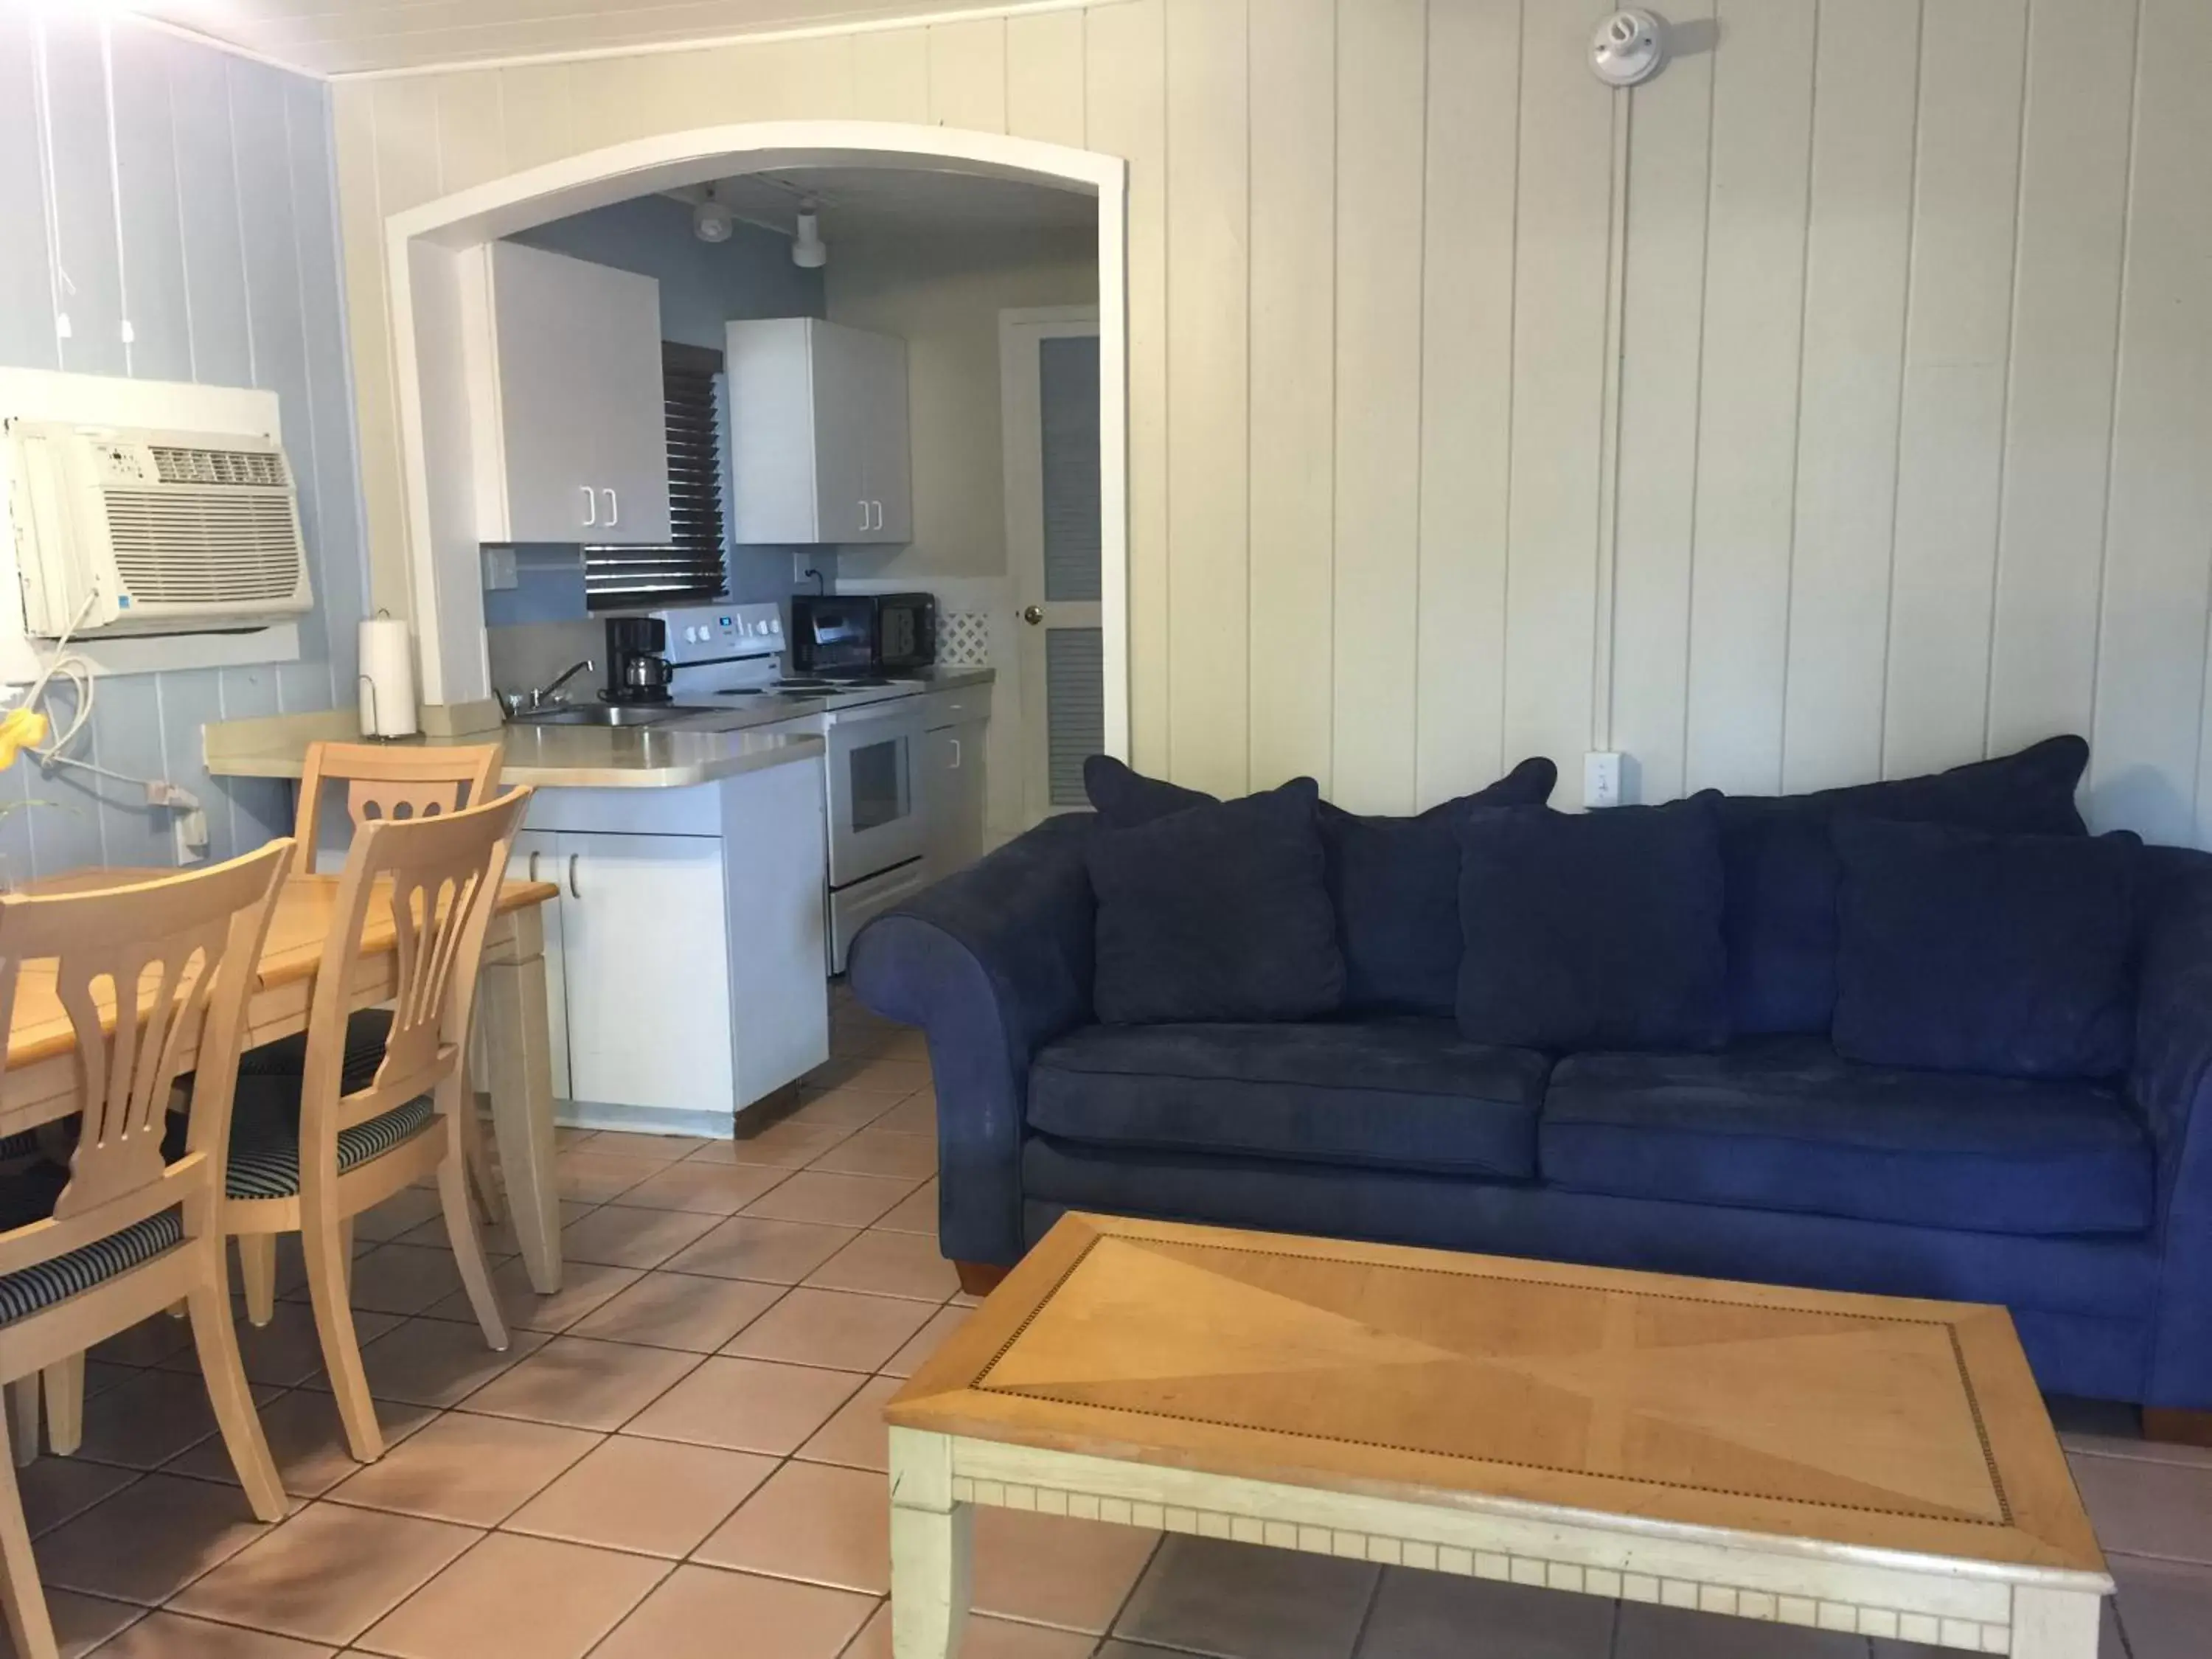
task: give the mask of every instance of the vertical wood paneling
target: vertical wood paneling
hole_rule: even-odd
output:
[[[356,407],[359,460],[373,602],[399,616],[410,615],[410,592],[404,554],[404,511],[399,479],[398,441],[382,247],[380,149],[376,128],[374,82],[336,85],[331,91],[333,146],[343,185],[339,204],[343,258],[349,298],[346,312]]]
[[[1246,9],[1241,0],[1168,0],[1166,98],[1168,284],[1168,508],[1170,547],[1192,552],[1170,559],[1167,647],[1170,764],[1176,779],[1220,794],[1243,793],[1249,777],[1249,137]]]
[[[1004,132],[1007,126],[1006,21],[995,17],[967,21],[933,26],[928,29],[930,119],[937,125],[977,131]]]
[[[1700,366],[1704,342],[1705,256],[1715,53],[1685,56],[1630,95],[1632,127],[1625,271],[1614,559],[1615,590],[1610,742],[1634,760],[1633,799],[1669,799],[1684,789]],[[1676,24],[1711,23],[1712,0],[1701,0],[1697,11],[1669,11]]]
[[[1811,117],[1815,8],[1810,0],[1775,0],[1756,8],[1723,10],[1728,48],[1713,67],[1711,171],[1692,574],[1690,649],[1685,759],[1686,787],[1766,793],[1779,788]]]
[[[507,170],[501,72],[488,70],[442,76],[436,84],[441,186],[445,193],[458,191],[503,175]]]
[[[374,83],[371,93],[375,126],[379,210],[386,218],[435,198],[443,192],[440,155],[439,76],[419,80],[394,80]],[[577,124],[584,125],[584,113],[576,111]],[[593,76],[594,84],[612,77]]]
[[[1480,0],[1480,3],[1431,5],[1429,15],[1423,236],[1421,405],[1414,794],[1422,805],[1480,787],[1501,772],[1510,382],[1496,367],[1511,359],[1520,51],[1520,0]]]
[[[1128,0],[1086,15],[1085,131],[1090,147],[1122,157],[1127,165],[1128,500],[1131,759],[1139,767],[1163,773],[1169,768],[1167,426],[1167,288],[1164,0]]]
[[[2142,9],[2131,190],[2129,204],[2092,775],[2094,815],[2100,825],[2126,824],[2155,841],[2207,841],[2203,741],[2208,556],[2212,556],[2212,467],[2205,461],[2212,424],[2212,314],[2205,305],[2204,272],[2212,269],[2212,201],[2204,186],[2203,158],[2212,152],[2212,108],[2188,55],[2169,49],[2200,15],[2187,0],[2147,0]]]
[[[2104,0],[2038,0],[2031,10],[2008,410],[1996,569],[1987,743],[1994,753],[2058,732],[2086,732],[2094,702],[2097,601],[2101,565],[2135,52],[2134,5]]]
[[[1355,811],[1410,811],[1414,800],[1417,654],[1407,643],[1418,639],[1422,337],[1425,8],[1421,0],[1362,0],[1339,11],[1337,177],[1356,182],[1337,202],[1336,529],[1334,646],[1334,799]]]
[[[1006,131],[1012,135],[1080,148],[1085,131],[1085,15],[1070,11],[1007,18],[1005,27]]]
[[[1250,508],[1250,778],[1262,787],[1305,774],[1332,787],[1332,675],[1320,667],[1332,660],[1334,526],[1334,374],[1317,368],[1329,359],[1335,326],[1335,247],[1328,232],[1336,213],[1337,0],[1273,0],[1272,26],[1251,33],[1250,476],[1271,482],[1253,492]]]
[[[71,334],[61,343],[61,367],[71,372],[120,374],[125,370],[120,265],[108,143],[108,112],[102,25],[94,19],[49,11],[43,21],[54,221],[52,229]]]
[[[500,71],[502,126],[507,167],[520,172],[574,152],[577,146],[572,118],[572,69],[567,63],[522,66]],[[345,101],[356,89],[340,85],[338,120],[343,126]],[[352,176],[341,149],[341,179]]]
[[[662,108],[681,96],[684,77],[678,56],[658,53],[607,60],[573,77],[570,116],[574,129],[571,153],[586,152],[668,129]],[[407,82],[392,82],[386,86],[406,86]],[[380,105],[380,132],[385,117]]]
[[[1872,779],[1880,774],[1891,541],[1894,521],[1899,414],[1911,210],[1919,0],[1868,0],[1859,6],[1824,8],[1820,23],[1791,583],[1783,787],[1793,792]]]
[[[59,364],[54,326],[50,243],[41,164],[43,150],[35,79],[37,59],[33,25],[28,15],[19,8],[0,9],[0,222],[9,228],[0,239],[0,362],[27,367],[54,368]]]
[[[1600,456],[1599,411],[1603,397],[1613,95],[1591,76],[1583,60],[1592,20],[1580,0],[1527,0],[1522,57],[1514,334],[1510,368],[1513,392],[1504,734],[1506,754],[1548,754],[1564,762],[1555,803],[1570,807],[1580,801],[1580,756],[1590,738]]]
[[[127,27],[114,32],[112,41],[116,158],[121,215],[124,285],[134,337],[131,350],[131,372],[139,378],[190,380],[191,351],[169,75],[170,60],[183,50],[179,43],[150,31]]]
[[[239,59],[230,65],[229,77],[240,191],[240,234],[257,385],[279,394],[286,445],[301,485],[299,504],[304,539],[313,550],[323,547],[316,470],[317,439],[307,375],[305,321],[289,159],[290,143],[286,76]],[[302,661],[277,666],[270,676],[279,707],[288,710],[319,709],[331,706],[325,612],[319,605],[300,620]]]
[[[871,32],[855,37],[852,45],[854,112],[858,118],[919,123],[930,119],[930,72],[928,30],[917,28]]]
[[[305,304],[307,370],[315,449],[315,489],[319,531],[319,598],[327,622],[329,666],[333,702],[343,707],[355,696],[357,664],[356,621],[365,614],[366,567],[352,387],[348,373],[343,313],[330,298],[343,291],[331,138],[333,106],[325,87],[295,79],[287,89],[289,177]]]
[[[1990,635],[2009,336],[2026,30],[2026,0],[1947,0],[1926,8],[1923,27],[1917,170],[1884,726],[1884,772],[1892,776],[1920,773],[1981,752],[1987,728]]]
[[[239,222],[238,186],[225,59],[211,52],[191,52],[173,61],[171,81],[173,125],[176,138],[193,378],[203,382],[236,385],[252,384],[252,356]]]

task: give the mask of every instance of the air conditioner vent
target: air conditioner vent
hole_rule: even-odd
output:
[[[288,483],[282,457],[275,453],[155,446],[151,447],[161,483],[271,488],[281,488]]]
[[[110,489],[106,495],[117,570],[136,604],[216,605],[279,599],[292,593],[299,581],[299,556],[289,503],[281,497],[219,496]]]

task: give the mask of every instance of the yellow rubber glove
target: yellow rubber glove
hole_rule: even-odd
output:
[[[45,715],[31,708],[18,707],[9,710],[0,719],[0,771],[13,765],[22,749],[33,748],[46,741],[50,727]]]

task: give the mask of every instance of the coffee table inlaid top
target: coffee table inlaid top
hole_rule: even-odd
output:
[[[2007,1312],[1982,1305],[1821,1292],[1404,1248],[1069,1214],[887,1407],[893,1425],[1006,1443],[1435,1504],[1526,1503],[1869,1549],[2100,1572],[2104,1563]]]

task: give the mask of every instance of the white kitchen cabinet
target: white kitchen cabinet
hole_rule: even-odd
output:
[[[927,864],[931,880],[939,879],[967,866],[981,856],[983,848],[986,811],[986,723],[979,721],[925,732],[922,745],[922,787],[927,830]]]
[[[732,1100],[732,1052],[726,1040],[730,1006],[720,841],[706,836],[563,833],[556,836],[561,902],[571,1086],[568,1097],[624,1107],[659,1107],[679,1097],[702,1104]]]
[[[725,338],[731,410],[732,535],[738,544],[850,544],[905,542],[912,538],[911,466],[905,341],[808,317],[731,322]]]
[[[465,307],[479,541],[655,544],[668,541],[671,527],[659,283],[655,279],[506,241],[495,241],[483,250],[481,282],[469,284]]]
[[[673,789],[539,789],[514,848],[514,872],[556,884],[561,896],[544,908],[554,1085],[565,1123],[728,1136],[738,1114],[828,1058],[827,997],[823,972],[826,834],[821,760],[811,757],[708,785]]]
[[[562,904],[556,902],[540,905],[547,988],[551,1090],[556,1099],[571,1097]],[[550,832],[525,830],[517,832],[511,846],[508,875],[511,879],[555,881],[559,869],[556,836]]]

